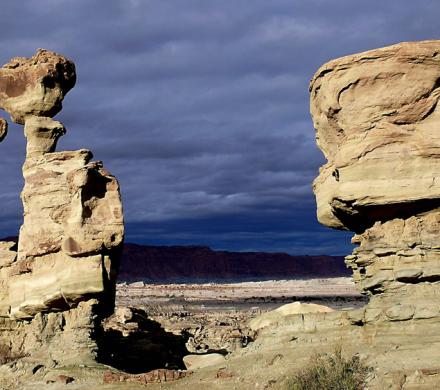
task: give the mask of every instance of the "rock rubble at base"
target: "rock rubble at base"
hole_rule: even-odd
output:
[[[186,377],[192,373],[188,371],[173,370],[165,369],[158,369],[147,373],[137,374],[133,374],[117,373],[109,371],[104,373],[103,380],[105,384],[118,383],[136,383],[145,384],[170,382]]]

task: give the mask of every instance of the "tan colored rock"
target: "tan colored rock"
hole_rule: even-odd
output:
[[[5,241],[1,242],[0,240],[0,269],[9,266],[16,261],[17,253],[17,243],[14,241]]]
[[[99,304],[97,300],[81,301],[77,307],[62,312],[40,313],[36,314],[30,321],[16,321],[0,316],[0,345],[10,345],[13,355],[24,357],[34,364],[38,363],[48,368],[58,365],[74,366],[92,364],[96,364],[98,346],[96,341],[92,336],[96,328],[96,319],[99,314]]]
[[[299,302],[288,303],[274,310],[264,313],[257,317],[252,319],[249,323],[250,329],[256,331],[265,327],[271,326],[283,321],[285,317],[293,315],[297,315],[309,313],[327,313],[335,311],[331,308],[323,305],[304,303]]]
[[[33,157],[47,153],[55,152],[57,142],[60,136],[64,135],[66,131],[62,123],[53,120],[47,117],[42,117],[32,116],[27,118],[24,129],[27,140],[27,158]]]
[[[24,208],[24,220],[20,232],[18,246],[15,257],[6,246],[8,254],[2,257],[0,274],[4,288],[0,296],[0,315],[18,319],[30,318],[41,312],[64,310],[74,307],[80,302],[94,298],[98,299],[104,311],[111,312],[114,304],[115,283],[124,233],[122,209],[118,183],[114,177],[104,169],[101,162],[91,162],[92,154],[87,150],[55,152],[58,139],[67,132],[62,124],[50,118],[61,109],[61,102],[68,91],[74,86],[76,78],[74,63],[62,56],[45,50],[40,50],[31,58],[14,58],[0,70],[0,106],[10,114],[13,121],[24,125],[24,130],[27,141],[26,158],[23,168],[25,185],[21,195]],[[0,138],[6,131],[6,121],[0,121]]]
[[[360,246],[345,260],[354,271],[354,278],[362,290],[374,295],[397,289],[411,301],[415,283],[440,280],[438,233],[440,214],[437,210],[440,204],[440,188],[438,184],[440,168],[440,108],[437,104],[440,97],[440,41],[425,41],[400,44],[334,60],[321,67],[311,81],[311,111],[316,129],[318,144],[328,160],[314,184],[320,222],[331,227],[353,230],[358,233],[351,242]]]
[[[311,99],[311,111],[316,131],[318,144],[328,161],[322,168],[314,184],[320,222],[328,226],[362,232],[376,221],[416,213],[420,209],[433,208],[426,204],[440,198],[440,189],[436,182],[440,164],[440,135],[438,129],[440,110],[437,104],[440,94],[440,58],[438,41],[421,42],[405,43],[337,59],[322,66],[315,75],[310,83]],[[386,205],[394,205],[385,209]]]
[[[347,314],[347,319],[355,327],[348,327],[345,332],[355,332],[365,343],[363,350],[376,357],[375,366],[381,374],[376,376],[373,388],[385,385],[392,376],[408,378],[416,372],[434,369],[431,362],[439,361],[438,338],[434,330],[440,326],[440,247],[438,238],[440,226],[440,132],[440,109],[438,102],[440,95],[440,40],[404,43],[338,59],[322,66],[311,81],[311,111],[316,131],[318,144],[328,161],[322,168],[314,184],[320,222],[330,227],[355,231],[352,243],[359,245],[346,259],[347,265],[353,269],[355,283],[360,291],[370,296],[370,301],[364,309]],[[342,318],[335,325],[346,327]],[[427,379],[428,388],[432,388],[433,381]],[[424,382],[429,375],[421,375]],[[379,352],[387,347],[389,352]]]
[[[8,129],[8,125],[7,121],[3,118],[0,118],[0,142],[3,141],[7,134]]]
[[[9,241],[7,242],[0,242],[0,316],[7,316],[9,312],[10,307],[9,298],[9,287],[8,289],[9,275],[10,267],[15,263],[17,256],[17,243],[14,241]]]
[[[224,363],[226,360],[224,356],[218,353],[207,353],[209,354],[197,355],[188,355],[183,357],[183,359],[185,366],[188,370],[195,370],[215,365]]]
[[[11,356],[20,357],[20,363],[11,370],[16,382],[26,372],[41,376],[49,369],[59,365],[65,366],[96,365],[102,335],[100,325],[102,319],[113,312],[114,307],[116,278],[121,254],[124,232],[122,207],[118,182],[103,166],[101,162],[92,162],[92,152],[85,150],[55,152],[57,141],[66,131],[62,123],[50,118],[60,110],[63,97],[74,85],[76,77],[74,63],[52,51],[40,50],[31,58],[16,58],[0,69],[0,106],[10,114],[13,121],[24,125],[24,132],[27,140],[26,159],[23,166],[24,186],[21,196],[25,215],[18,242],[0,242],[0,345],[4,350],[9,347]],[[0,118],[0,142],[7,133],[7,122]],[[57,382],[68,383],[71,377],[57,373]],[[0,375],[2,389],[4,376]]]
[[[66,93],[75,85],[76,79],[75,67],[72,61],[56,53],[47,50],[39,49],[35,55],[30,58],[18,57],[14,58],[0,69],[0,107],[8,112],[14,122],[24,124],[27,116],[40,116],[53,117],[62,109],[62,101]]]
[[[10,272],[9,291],[11,310],[11,315],[18,318],[26,318],[38,312],[70,307],[86,297],[99,296],[112,305],[116,275],[123,235],[123,217],[118,184],[114,177],[104,170],[101,163],[90,162],[91,154],[87,149],[73,152],[57,152],[38,155],[27,159],[23,169],[25,181],[22,197],[24,208],[24,222],[20,232],[17,262]]]

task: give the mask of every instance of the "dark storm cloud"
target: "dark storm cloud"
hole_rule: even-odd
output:
[[[383,1],[355,2],[351,1],[233,0],[212,1],[202,0],[110,0],[106,1],[86,0],[26,0],[1,4],[2,34],[0,41],[0,57],[4,62],[16,55],[31,56],[39,46],[54,50],[73,58],[77,66],[78,84],[65,99],[65,109],[59,116],[69,131],[59,144],[62,149],[90,148],[120,180],[126,214],[128,240],[162,244],[202,244],[234,250],[266,250],[296,253],[344,253],[349,251],[349,235],[323,228],[317,223],[311,183],[324,159],[315,145],[314,134],[308,111],[308,81],[320,65],[333,58],[402,41],[438,38],[438,19],[440,4],[435,0],[419,2]],[[20,222],[20,202],[18,197],[22,184],[20,169],[25,147],[21,128],[12,125],[10,134],[1,146],[1,192],[0,231],[5,235],[16,233]]]

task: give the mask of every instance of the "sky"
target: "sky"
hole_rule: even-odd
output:
[[[74,60],[77,71],[77,85],[64,99],[64,110],[55,117],[64,123],[68,132],[58,143],[58,150],[88,148],[120,181],[126,225],[126,241],[155,245],[203,245],[226,250],[286,252],[293,254],[348,254],[352,249],[350,242],[351,233],[332,230],[319,225],[311,183],[325,160],[315,144],[315,134],[309,111],[308,82],[322,64],[334,58],[400,42],[440,38],[440,2],[436,0],[405,1],[299,0],[6,0],[1,5],[0,63],[6,63],[13,56],[32,56],[38,47],[53,50]],[[17,235],[22,218],[22,208],[19,196],[23,183],[21,172],[25,148],[22,126],[11,125],[7,138],[0,146],[0,236]]]

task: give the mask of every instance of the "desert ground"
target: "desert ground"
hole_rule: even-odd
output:
[[[324,304],[336,309],[348,307],[356,307],[364,302],[364,298],[356,290],[352,279],[347,277],[339,277],[337,278],[303,279],[293,280],[276,280],[228,283],[174,284],[150,284],[142,282],[126,283],[118,283],[117,288],[117,306],[146,307],[162,306],[163,307],[177,305],[196,307],[209,311],[222,310],[233,310],[251,308],[263,311],[272,309],[285,303],[300,300],[300,301]]]
[[[248,327],[249,321],[267,312],[292,302],[312,303],[328,306],[335,310],[360,308],[367,300],[356,291],[351,278],[341,277],[324,279],[272,280],[251,282],[186,284],[146,284],[139,282],[129,284],[121,283],[117,285],[117,306],[120,311],[132,308],[146,314],[150,320],[160,325],[164,331],[179,337],[189,353],[221,353],[226,355],[249,345],[256,336]],[[178,365],[174,368],[185,368]]]

